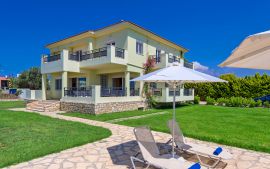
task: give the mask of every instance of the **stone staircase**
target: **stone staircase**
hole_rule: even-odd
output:
[[[42,101],[32,101],[27,103],[26,109],[30,111],[44,112],[48,112],[59,111],[60,109],[60,101],[52,100],[44,100]]]

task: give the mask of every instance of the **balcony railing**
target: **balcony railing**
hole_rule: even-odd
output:
[[[139,88],[137,89],[132,89],[131,87],[130,92],[130,96],[139,96],[140,94],[140,89]]]
[[[74,88],[71,87],[69,88],[64,88],[64,96],[75,97],[88,97],[92,96],[92,89],[93,88],[89,87]]]
[[[126,96],[126,88],[121,88],[121,87],[119,88],[101,88],[101,97],[117,97]]]
[[[193,69],[193,63],[192,62],[184,61],[184,67],[186,67],[192,69]]]
[[[43,63],[51,62],[56,61],[61,59],[61,54],[57,54],[53,55],[47,55],[43,56]]]
[[[193,94],[193,89],[184,89],[184,96],[192,96]]]
[[[152,95],[157,96],[162,96],[162,88],[152,88],[151,91]]]
[[[171,89],[169,91],[169,96],[174,96],[174,91],[175,90]],[[180,96],[180,91],[178,90],[175,91],[175,96]]]
[[[104,48],[95,49],[90,51],[80,52],[70,52],[69,56],[69,60],[79,61],[83,61],[85,60],[99,58],[108,56],[107,55],[107,47],[102,47]],[[122,58],[126,57],[125,56],[125,50],[117,47],[115,47],[115,57]]]
[[[90,51],[80,52],[71,52],[69,55],[69,60],[80,61],[91,59],[103,57],[106,57],[107,55],[107,47],[102,47],[104,48],[95,49]]]
[[[169,63],[177,62],[181,62],[180,61],[176,56],[172,56],[174,57],[169,57],[168,60]]]
[[[117,47],[115,47],[115,57],[123,58],[124,60],[125,54],[124,56],[125,50]]]

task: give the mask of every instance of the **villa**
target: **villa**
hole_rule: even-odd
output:
[[[189,63],[184,60],[184,55],[188,50],[183,47],[157,35],[131,22],[126,21],[122,21],[94,31],[86,31],[50,44],[46,46],[49,50],[50,54],[42,56],[41,61],[42,85],[42,100],[60,100],[60,109],[66,111],[76,111],[95,114],[133,110],[145,107],[145,99],[142,94],[143,87],[143,83],[130,82],[130,80],[143,74],[144,71],[143,66],[149,56],[154,58],[156,63],[154,69],[158,69],[166,67],[175,62],[187,67],[193,68],[192,63]],[[151,83],[150,85],[157,101],[163,103],[172,102],[173,90],[167,85]],[[194,95],[193,89],[189,89],[179,88],[176,93],[176,102],[194,100]]]

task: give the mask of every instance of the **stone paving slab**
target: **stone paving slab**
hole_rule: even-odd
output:
[[[6,168],[8,169],[69,169],[123,169],[130,168],[130,156],[135,154],[139,150],[133,134],[133,128],[125,126],[79,118],[60,115],[55,112],[37,112],[40,114],[56,118],[72,121],[76,121],[91,125],[100,126],[110,129],[112,131],[112,135],[108,138],[81,146],[69,149],[26,162],[12,166]],[[222,145],[228,151],[233,154],[233,159],[224,161],[223,162],[227,163],[226,169],[270,169],[270,154],[258,152]],[[159,132],[152,132],[157,142],[164,143],[170,138],[170,135]],[[188,138],[186,141],[214,148],[218,146],[217,144]],[[15,109],[17,110],[26,111],[25,109]]]

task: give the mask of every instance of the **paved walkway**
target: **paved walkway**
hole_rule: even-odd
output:
[[[65,116],[54,113],[40,113],[40,114],[56,118],[72,121],[76,121],[92,125],[105,127],[112,131],[112,135],[108,138],[104,139],[100,141],[73,148],[57,153],[49,155],[13,166],[7,168],[16,169],[18,168],[25,169],[31,168],[40,169],[59,169],[70,168],[85,169],[83,168],[92,169],[121,169],[128,168],[130,165],[129,157],[138,151],[138,147],[134,139],[133,132],[133,128],[119,125],[95,121],[73,117]],[[225,161],[227,164],[226,169],[243,169],[247,168],[252,169],[259,169],[270,168],[270,154],[256,152],[227,146],[222,146],[233,154],[233,159],[229,161]],[[157,132],[153,132],[155,139],[159,142],[166,142],[170,137],[168,134]],[[190,139],[188,137],[188,141],[215,148],[217,144]]]
[[[107,121],[106,122],[110,123],[114,123],[118,122],[132,119],[136,119],[148,117],[153,116],[165,114],[170,112],[156,112],[158,113],[154,113],[143,115],[135,116],[123,118],[116,119]]]

